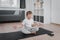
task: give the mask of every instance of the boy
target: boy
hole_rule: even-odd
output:
[[[32,12],[30,11],[29,10],[26,14],[26,19],[23,20],[22,25],[23,26],[24,26],[21,31],[22,32],[25,34],[36,34],[36,33],[39,29],[40,28],[36,26],[39,25],[37,23],[33,21],[32,16]]]

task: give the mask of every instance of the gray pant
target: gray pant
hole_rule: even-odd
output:
[[[37,27],[25,27],[27,28],[22,28],[21,32],[23,32],[25,34],[30,34],[30,33],[38,31],[40,29]]]

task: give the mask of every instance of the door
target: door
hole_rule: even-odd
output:
[[[52,0],[52,6],[51,4],[52,8],[51,19],[52,24],[53,23],[60,24],[60,0]]]

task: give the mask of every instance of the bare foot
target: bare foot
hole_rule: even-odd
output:
[[[35,32],[30,33],[36,35],[36,32]]]

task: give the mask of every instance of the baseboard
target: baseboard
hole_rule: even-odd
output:
[[[11,23],[22,22],[19,20],[17,21],[1,21],[0,23]]]
[[[54,23],[50,23],[52,24],[60,26],[60,24]]]

